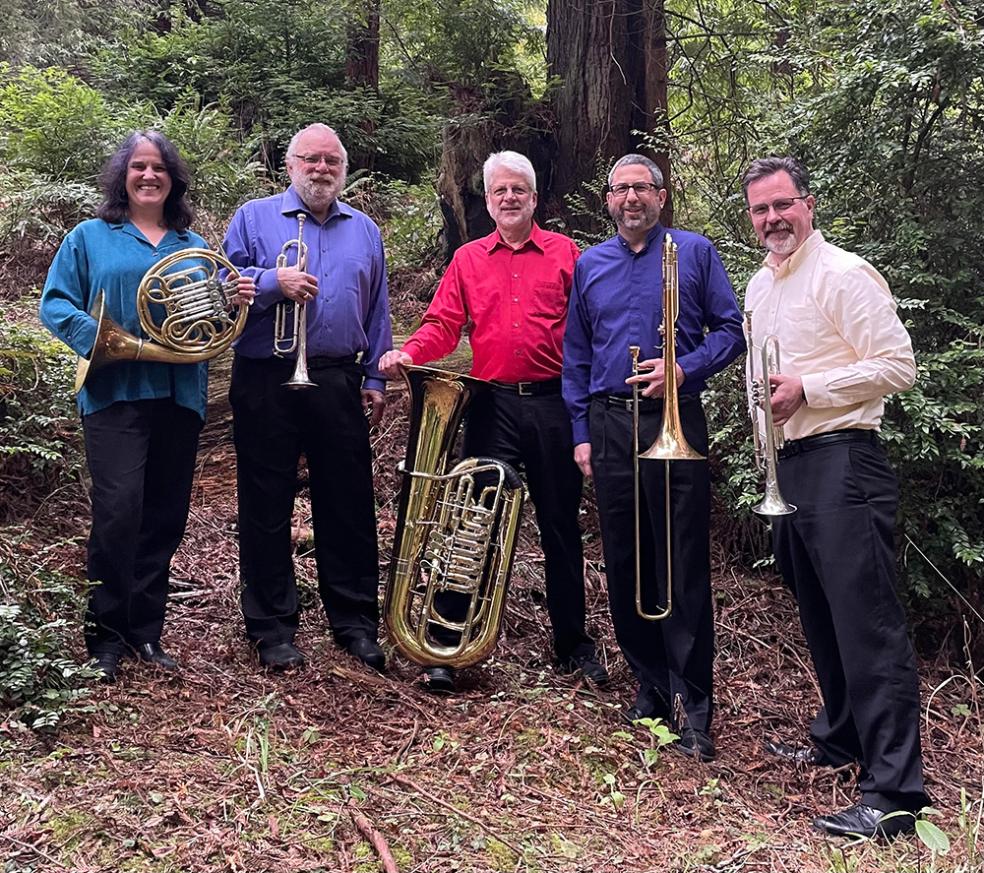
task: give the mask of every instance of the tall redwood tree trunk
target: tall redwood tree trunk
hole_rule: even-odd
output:
[[[556,149],[550,194],[556,205],[567,195],[577,191],[582,182],[594,178],[599,168],[608,170],[613,160],[628,152],[643,152],[659,164],[669,186],[670,165],[667,153],[644,149],[638,131],[663,135],[669,133],[666,113],[668,73],[664,0],[596,0],[573,3],[568,0],[549,0],[547,12],[547,47],[548,73],[560,82],[552,98],[556,122]],[[668,201],[662,217],[665,224],[672,224],[672,201]]]

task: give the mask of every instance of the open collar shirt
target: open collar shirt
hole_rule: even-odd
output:
[[[285,301],[277,280],[277,259],[285,242],[298,238],[298,213],[306,213],[302,239],[308,249],[307,272],[317,278],[319,294],[307,304],[307,355],[339,358],[361,354],[365,388],[381,390],[386,384],[377,367],[379,357],[392,346],[386,267],[382,239],[377,225],[365,214],[336,200],[323,223],[312,216],[292,186],[282,193],[246,203],[235,213],[224,242],[225,254],[234,265],[256,282],[257,292],[245,329],[236,346],[236,353],[251,358],[273,357],[274,319],[277,304]],[[297,251],[295,246],[288,251],[289,265],[296,264]]]
[[[105,314],[133,336],[143,337],[136,300],[136,292],[145,273],[163,258],[181,249],[208,247],[202,237],[189,231],[168,230],[158,244],[154,245],[129,221],[109,223],[99,218],[81,222],[64,239],[53,260],[44,286],[40,307],[40,318],[47,328],[81,357],[90,356],[97,332],[97,324],[90,311],[97,293],[104,292]],[[85,385],[76,397],[81,415],[95,413],[119,401],[171,398],[179,405],[194,410],[204,421],[207,401],[207,365],[203,363],[166,363],[142,361],[125,361],[91,371]]]
[[[781,372],[801,377],[806,403],[784,424],[786,438],[794,439],[846,428],[878,429],[884,412],[884,395],[912,387],[916,371],[911,339],[896,312],[896,304],[883,277],[866,260],[826,242],[818,229],[790,256],[779,263],[771,253],[749,283],[744,307],[752,313],[752,342],[756,376],[761,368],[761,344],[766,336],[774,335],[779,339]]]
[[[662,250],[666,229],[658,224],[649,232],[644,249],[635,253],[620,234],[585,251],[576,266],[564,347],[563,392],[572,420],[575,444],[589,442],[589,406],[594,395],[630,396],[631,390],[624,382],[631,374],[630,345],[640,345],[642,359],[661,356],[661,335],[663,283]],[[686,376],[679,394],[699,394],[706,386],[706,380],[738,357],[745,349],[741,318],[734,292],[716,249],[706,238],[694,233],[674,229],[669,232],[678,249],[679,314],[676,326],[676,360]]]
[[[402,348],[418,365],[444,357],[455,349],[465,326],[471,322],[470,342],[473,353],[472,375],[482,379],[510,382],[543,381],[561,376],[562,346],[574,266],[578,256],[577,245],[566,236],[541,229],[534,223],[529,239],[516,250],[505,242],[498,231],[459,247],[445,273],[419,328]]]

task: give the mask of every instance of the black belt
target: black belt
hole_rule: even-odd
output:
[[[517,394],[521,396],[536,396],[555,395],[561,393],[561,378],[548,379],[550,380],[519,382],[513,383],[494,381],[490,384],[495,388]]]
[[[782,448],[777,453],[779,459],[789,458],[798,454],[822,448],[836,443],[847,442],[859,442],[871,444],[878,444],[877,431],[870,429],[844,429],[810,436],[794,440],[787,440]]]
[[[600,395],[593,395],[593,400],[597,400],[609,407],[623,409],[628,412],[632,412],[634,402],[632,396],[614,395]],[[662,410],[663,398],[643,397],[639,395],[639,412],[655,412]],[[678,405],[686,405],[697,400],[697,395],[678,395]]]
[[[307,365],[308,369],[316,370],[345,365],[352,364],[356,362],[358,358],[357,354],[339,357],[315,356],[307,358]]]

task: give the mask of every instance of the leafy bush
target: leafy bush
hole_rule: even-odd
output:
[[[15,604],[1,604],[0,609],[0,706],[6,711],[5,720],[14,725],[38,730],[54,728],[67,713],[77,708],[79,702],[89,694],[98,674],[91,666],[78,664],[66,655],[66,641],[69,634],[69,623],[64,619],[44,620]]]
[[[782,40],[745,57],[759,72],[788,76],[789,102],[751,101],[745,109],[755,137],[743,145],[752,154],[796,154],[811,168],[819,225],[827,239],[868,259],[884,274],[894,292],[913,341],[919,373],[915,388],[888,400],[882,434],[899,475],[901,528],[933,563],[929,564],[904,542],[902,576],[909,597],[930,598],[920,611],[945,610],[953,595],[933,566],[973,600],[984,570],[984,407],[981,403],[984,324],[984,260],[979,241],[984,185],[984,143],[979,130],[984,108],[984,33],[964,7],[925,0],[863,0],[850,7],[827,0],[789,20]],[[717,238],[736,240],[723,254],[739,291],[762,255],[747,244],[750,228],[736,218],[741,210],[733,192],[712,202],[734,202],[734,210],[702,211]],[[747,485],[747,437],[717,416],[715,441],[734,503]],[[706,176],[707,149],[695,148],[687,157],[692,177]],[[733,188],[743,165],[718,166],[719,185]],[[737,387],[720,401],[726,410],[745,407]]]
[[[39,69],[28,66],[14,72],[8,65],[0,66],[0,160],[12,168],[27,170],[50,179],[92,182],[112,144],[119,139],[119,123],[107,102],[101,94],[64,70],[56,68]]]
[[[32,511],[58,487],[80,479],[83,459],[73,391],[74,357],[63,345],[39,329],[0,322],[0,490],[7,496],[0,506],[0,524]]]

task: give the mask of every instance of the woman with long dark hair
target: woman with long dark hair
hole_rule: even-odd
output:
[[[91,586],[85,625],[85,644],[105,682],[115,681],[121,659],[130,656],[166,670],[177,670],[178,664],[161,647],[170,563],[183,535],[188,514],[198,440],[206,411],[207,363],[165,363],[134,360],[92,370],[78,396],[91,483],[92,523],[87,552],[87,573]],[[42,296],[39,316],[49,330],[82,357],[89,357],[96,337],[97,322],[89,312],[94,297],[102,291],[107,315],[130,334],[142,335],[135,294],[145,272],[164,257],[182,249],[207,247],[203,238],[189,230],[193,214],[186,200],[189,172],[173,144],[157,130],[133,132],[107,161],[100,180],[104,198],[94,219],[82,222],[66,236],[51,265]],[[255,293],[252,279],[239,280],[238,302],[247,303]]]

